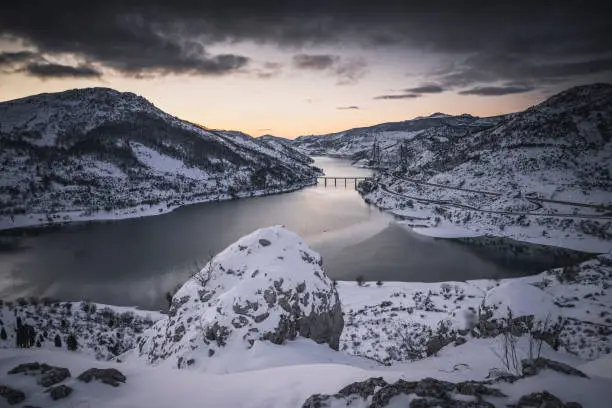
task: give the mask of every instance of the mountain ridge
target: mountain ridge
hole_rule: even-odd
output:
[[[3,170],[0,180],[0,229],[99,218],[120,218],[165,212],[182,204],[239,197],[291,190],[312,182],[319,170],[311,166],[312,159],[292,148],[253,138],[243,133],[208,130],[202,126],[184,121],[162,111],[144,98],[132,93],[123,93],[107,88],[84,88],[53,94],[42,94],[0,103],[0,160]]]

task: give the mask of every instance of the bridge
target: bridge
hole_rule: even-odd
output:
[[[333,179],[333,185],[336,187],[339,181],[337,180],[344,181],[344,186],[346,187],[349,181],[354,183],[354,188],[357,189],[357,182],[361,180],[365,180],[369,177],[361,176],[363,177],[351,177],[331,176],[333,177],[327,176],[317,177],[317,184],[319,184],[322,179],[325,187],[327,187],[328,183],[328,179],[331,186],[332,181]]]

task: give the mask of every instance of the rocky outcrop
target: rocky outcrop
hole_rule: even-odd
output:
[[[70,371],[66,368],[53,366],[43,363],[34,362],[32,363],[27,363],[21,364],[8,371],[8,374],[12,375],[17,374],[22,374],[36,376],[39,384],[44,387],[49,387],[61,382],[67,378],[71,377]]]
[[[302,408],[319,408],[335,406],[335,402],[340,402],[341,405],[350,405],[356,400],[369,403],[368,408],[380,408],[388,406],[393,398],[402,395],[411,398],[410,407],[423,408],[443,406],[450,408],[486,408],[495,407],[489,402],[485,401],[484,397],[506,397],[498,389],[489,387],[489,383],[472,381],[457,383],[428,378],[418,381],[411,381],[399,380],[391,385],[380,377],[350,384],[334,395],[314,394],[303,403]]]
[[[564,374],[587,378],[589,378],[581,371],[569,365],[542,357],[534,359],[526,359],[522,360],[522,372],[524,377],[536,375],[543,369],[550,369]]]
[[[65,385],[60,385],[49,388],[48,390],[47,390],[53,400],[56,400],[68,397],[72,392],[72,388]]]
[[[185,283],[173,297],[168,317],[158,322],[142,336],[137,353],[151,363],[157,363],[163,360],[173,359],[179,368],[195,365],[210,357],[217,358],[229,349],[234,353],[250,349],[257,341],[268,341],[279,345],[295,339],[299,336],[309,338],[318,343],[325,343],[337,351],[344,324],[339,297],[331,279],[324,272],[320,255],[313,251],[295,234],[279,226],[258,230],[231,245],[215,257],[197,274]]]
[[[546,391],[541,392],[535,392],[521,397],[517,403],[513,405],[508,406],[512,408],[538,408],[542,407],[549,408],[581,408],[580,404],[576,402],[563,403],[558,397]]]
[[[105,384],[110,385],[114,387],[118,387],[121,383],[125,383],[126,377],[119,370],[111,368],[105,369],[91,368],[80,374],[77,378],[79,380],[88,383],[95,379]]]
[[[5,385],[0,385],[0,396],[6,399],[7,403],[11,405],[17,404],[25,400],[25,393],[19,390],[10,387]]]

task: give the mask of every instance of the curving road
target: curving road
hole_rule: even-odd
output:
[[[446,200],[434,200],[421,197],[411,196],[395,192],[391,190],[383,183],[378,183],[379,187],[386,193],[404,198],[426,203],[438,204],[438,205],[457,208],[486,213],[507,215],[551,217],[570,218],[600,219],[607,220],[612,220],[612,215],[581,214],[563,213],[552,214],[532,212],[518,212],[494,210],[486,210],[475,207]]]

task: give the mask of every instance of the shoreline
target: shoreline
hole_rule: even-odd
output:
[[[0,216],[0,234],[4,233],[31,230],[40,230],[50,228],[59,228],[73,225],[100,222],[110,222],[148,217],[170,213],[180,208],[192,205],[235,200],[236,199],[262,197],[293,192],[316,185],[316,179],[310,183],[304,183],[283,189],[267,190],[256,190],[248,192],[240,192],[232,196],[224,194],[188,201],[175,206],[168,206],[166,202],[152,206],[150,205],[142,211],[141,206],[114,210],[110,212],[102,211],[87,215],[82,215],[83,211],[68,211],[55,213],[60,219],[48,222],[47,214],[37,214],[17,215],[11,223],[10,216]]]

